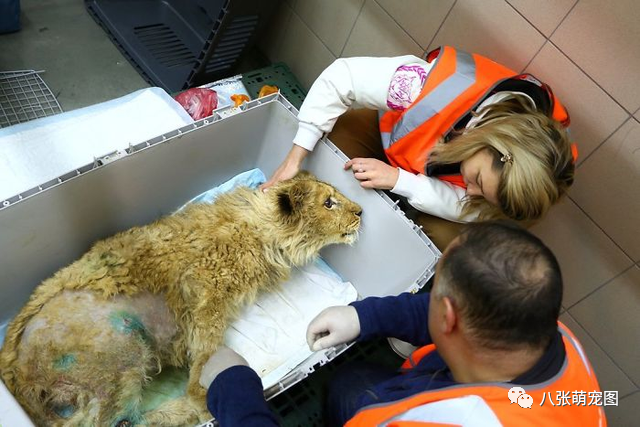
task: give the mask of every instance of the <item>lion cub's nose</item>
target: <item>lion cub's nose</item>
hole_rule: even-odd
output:
[[[363,211],[362,210],[361,208],[359,211],[355,212],[355,215],[359,217],[361,216]]]

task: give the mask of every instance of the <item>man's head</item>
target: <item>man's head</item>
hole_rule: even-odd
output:
[[[439,264],[432,294],[429,321],[429,328],[436,345],[447,339],[452,330],[459,332],[466,340],[479,349],[508,351],[545,348],[556,332],[562,296],[562,280],[559,265],[552,252],[537,238],[514,223],[503,221],[489,221],[469,225],[458,238],[450,244]]]

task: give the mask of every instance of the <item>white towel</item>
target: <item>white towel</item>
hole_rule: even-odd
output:
[[[150,88],[137,91],[123,97],[87,107],[11,126],[0,130],[0,202],[93,162],[94,157],[99,157],[158,136],[193,122],[185,110],[163,90],[159,88]]]
[[[357,299],[357,292],[351,283],[342,281],[321,259],[314,263],[293,271],[290,280],[285,283],[280,291],[262,294],[254,304],[243,311],[239,319],[230,326],[225,335],[225,344],[244,357],[261,378],[264,390],[275,384],[312,354],[306,342],[306,330],[310,321],[325,308],[336,305],[345,305]]]

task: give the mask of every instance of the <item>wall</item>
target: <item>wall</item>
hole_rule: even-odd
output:
[[[640,3],[634,0],[538,0],[285,0],[260,47],[271,61],[286,61],[304,86],[309,87],[322,70],[338,57],[359,56],[389,56],[411,53],[419,56],[443,43],[488,56],[518,71],[530,72],[551,85],[569,109],[572,121],[571,131],[580,151],[576,181],[567,198],[553,208],[548,217],[533,229],[554,251],[561,262],[566,285],[561,320],[569,325],[582,342],[599,377],[602,389],[619,391],[619,407],[606,406],[611,426],[637,426],[635,410],[640,404],[640,189],[640,86],[637,82],[640,70]]]

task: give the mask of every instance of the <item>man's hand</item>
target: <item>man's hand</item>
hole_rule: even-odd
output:
[[[281,181],[283,181],[294,177],[300,170],[302,162],[309,153],[309,151],[304,148],[294,144],[287,156],[268,181],[258,187],[263,191],[276,184]]]
[[[211,384],[219,374],[228,368],[239,365],[244,366],[249,366],[246,360],[241,356],[232,350],[225,346],[221,346],[208,360],[203,367],[200,377],[199,382],[205,389],[208,389]]]
[[[355,178],[361,181],[362,188],[372,188],[384,190],[389,190],[394,188],[397,182],[399,175],[398,169],[387,164],[379,160],[371,158],[354,158],[345,163],[344,168],[346,170],[352,169]]]
[[[324,310],[313,319],[310,323],[307,330],[307,343],[312,351],[317,351],[355,340],[360,335],[360,323],[356,309],[351,306],[334,306]]]

